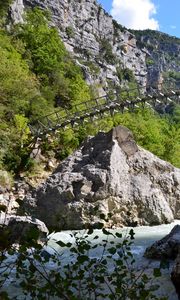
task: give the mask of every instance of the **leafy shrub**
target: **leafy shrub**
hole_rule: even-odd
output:
[[[169,77],[170,77],[176,80],[180,80],[180,73],[178,72],[173,71],[169,71]]]
[[[116,70],[116,75],[117,75],[120,82],[123,82],[121,81],[126,80],[130,82],[135,82],[136,80],[132,70],[128,69],[130,68],[125,68],[117,67]]]
[[[146,64],[149,66],[154,65],[154,63],[155,63],[153,59],[149,58],[146,59]]]
[[[74,29],[72,27],[68,26],[67,28],[66,26],[66,33],[68,37],[69,38],[73,38],[75,34],[74,31]]]
[[[112,65],[115,64],[116,60],[116,56],[113,54],[113,50],[111,45],[109,41],[105,38],[100,41],[100,54],[102,54],[104,59],[105,59],[107,63],[112,64]]]
[[[3,17],[7,14],[9,6],[12,2],[12,0],[8,0],[4,1],[5,0],[0,0],[0,17]]]
[[[128,81],[130,82],[135,81],[135,77],[132,70],[131,70],[127,68],[123,69],[123,78]]]

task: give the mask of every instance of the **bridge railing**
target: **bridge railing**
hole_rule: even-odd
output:
[[[115,92],[106,94],[100,97],[75,104],[69,108],[61,108],[50,114],[43,116],[37,120],[36,124],[30,124],[30,128],[33,134],[33,135],[40,136],[49,132],[55,131],[60,128],[64,128],[69,125],[73,127],[76,125],[84,122],[84,120],[89,119],[93,120],[97,115],[103,117],[103,113],[109,112],[112,116],[115,112],[119,111],[123,113],[124,109],[133,110],[141,106],[143,109],[146,105],[153,108],[160,103],[164,103],[166,105],[171,102],[179,103],[180,90],[172,90],[163,89],[160,91],[151,87],[147,93],[145,93],[145,87],[137,87],[139,88],[116,90]]]

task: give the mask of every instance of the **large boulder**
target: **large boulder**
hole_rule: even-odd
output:
[[[13,244],[22,244],[27,243],[31,245],[32,241],[41,243],[45,241],[49,232],[46,226],[43,222],[39,220],[29,216],[25,216],[9,215],[1,211],[0,216],[0,249],[8,248],[9,247]]]
[[[23,205],[25,210],[41,220],[48,226],[57,230],[66,229],[79,229],[84,227],[88,223],[96,225],[100,220],[100,214],[107,216],[111,213],[110,221],[106,221],[106,226],[137,225],[152,225],[171,222],[175,218],[180,218],[180,170],[176,168],[147,151],[136,145],[131,132],[126,128],[122,126],[118,126],[107,133],[100,132],[94,137],[89,137],[78,150],[62,162],[50,177],[39,188],[28,194]]]
[[[148,258],[156,259],[160,259],[164,258],[169,259],[175,259],[177,256],[179,252],[180,246],[180,225],[176,225],[171,231],[170,233],[160,240],[155,242],[153,245],[147,248],[144,255]]]
[[[180,225],[176,225],[171,231],[170,233],[160,240],[155,242],[154,244],[146,249],[144,256],[148,258],[155,259],[163,260],[166,259],[166,260],[171,259],[175,259],[175,260],[171,273],[171,279],[176,289],[176,291],[178,295],[178,299],[180,299]]]

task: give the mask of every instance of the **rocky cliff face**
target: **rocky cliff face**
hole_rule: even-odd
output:
[[[110,15],[94,0],[15,0],[11,8],[11,18],[15,23],[22,22],[23,11],[28,7],[33,7],[37,6],[41,8],[50,10],[52,17],[52,23],[57,27],[66,47],[72,54],[84,71],[84,75],[88,83],[96,86],[99,93],[103,90],[110,90],[123,85],[127,85],[128,79],[126,75],[123,78],[123,70],[130,69],[134,74],[138,84],[149,87],[149,86],[161,88],[162,84],[164,78],[170,78],[171,82],[175,82],[175,85],[180,85],[178,72],[180,71],[179,59],[180,53],[180,43],[179,39],[167,36],[168,35],[149,30],[143,31],[129,31],[114,21]],[[169,71],[176,72],[171,76],[169,76]]]
[[[153,31],[137,31],[131,32],[114,21],[96,1],[92,0],[15,0],[11,8],[10,16],[15,23],[22,22],[22,17],[24,10],[28,7],[33,7],[37,6],[51,11],[53,24],[57,27],[66,47],[72,54],[84,71],[84,75],[88,83],[96,86],[100,94],[104,90],[110,90],[123,85],[127,85],[128,77],[123,75],[123,70],[129,69],[133,72],[138,83],[143,86],[151,86],[161,88],[164,76],[169,78],[169,71],[176,71],[170,79],[174,80],[173,76],[177,77],[180,70],[179,60],[180,52],[180,43],[178,39]]]
[[[146,56],[146,50],[137,47],[135,36],[127,30],[115,22],[95,0],[83,0],[79,1],[75,0],[15,0],[13,5],[11,7],[11,17],[15,23],[22,22],[22,12],[28,7],[33,7],[37,6],[51,11],[53,24],[58,28],[60,35],[64,42],[66,47],[72,54],[77,61],[81,66],[84,72],[85,77],[88,83],[96,85],[100,91],[102,87],[109,90],[110,89],[123,84],[126,79],[120,78],[120,70],[127,68],[132,70],[137,80],[141,85],[145,86],[147,79],[147,69],[145,60]]]
[[[162,85],[163,79],[169,79],[171,86],[175,86],[180,87],[180,39],[168,35],[160,32],[149,30],[145,30],[143,31],[132,31],[135,35],[137,39],[137,45],[141,48],[145,47],[148,51],[148,56],[147,54],[146,61],[147,69],[148,77],[147,75],[148,86],[152,86],[157,87]]]
[[[179,210],[180,204],[180,170],[175,168],[168,163],[158,158],[149,152],[138,147],[134,141],[131,133],[127,128],[119,126],[113,129],[108,133],[101,132],[97,136],[89,138],[82,146],[82,147],[64,161],[48,179],[45,183],[32,193],[27,196],[25,202],[25,209],[36,217],[45,222],[47,226],[58,230],[65,229],[76,229],[83,228],[88,222],[95,225],[100,221],[100,215],[103,214],[107,217],[110,212],[111,215],[110,220],[106,222],[106,226],[139,225],[151,225],[171,222],[175,218],[180,218]]]

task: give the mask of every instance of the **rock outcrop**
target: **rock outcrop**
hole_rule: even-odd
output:
[[[21,244],[25,242],[29,242],[31,243],[34,239],[34,241],[41,242],[46,238],[48,234],[48,230],[44,223],[39,220],[29,216],[25,216],[9,215],[1,211],[0,216],[0,234],[1,238],[0,243],[0,249],[9,247],[13,244]]]
[[[164,258],[169,259],[174,259],[177,257],[180,247],[180,225],[176,225],[167,236],[166,236],[160,240],[155,242],[153,245],[146,249],[145,254],[144,254],[147,258],[160,259]]]
[[[161,86],[165,77],[168,78],[169,84],[172,86],[176,86],[180,88],[179,74],[180,70],[179,60],[180,60],[180,39],[161,32],[150,30],[145,30],[143,31],[133,31],[137,39],[137,43],[140,48],[146,47],[147,51],[146,63],[147,67],[147,74],[148,87],[152,87],[161,89]]]
[[[155,259],[164,260],[164,259],[168,260],[171,259],[175,260],[171,273],[171,279],[176,289],[176,291],[178,295],[178,299],[180,299],[180,225],[176,225],[171,231],[170,233],[160,240],[155,242],[154,244],[146,249],[144,256],[148,258]]]
[[[10,12],[11,18],[12,19],[14,24],[22,23],[23,22],[23,18],[24,8],[23,0],[15,0],[12,4],[10,8]]]
[[[22,180],[18,180],[12,181],[12,179],[8,174],[6,171],[0,171],[0,208],[0,212],[4,212],[8,215],[17,215],[17,211],[20,211],[23,200],[27,192],[31,190],[31,186],[29,184]]]
[[[6,171],[0,171],[1,178],[0,187],[0,249],[9,248],[13,244],[18,245],[25,242],[32,242],[33,239],[39,242],[44,242],[48,234],[48,230],[45,224],[41,221],[37,219],[30,216],[17,214],[22,211],[21,206],[26,193],[30,190],[30,186],[26,183],[22,181],[15,181],[13,185]]]
[[[105,222],[105,226],[140,225],[152,225],[171,222],[175,218],[180,218],[180,170],[174,167],[170,164],[158,158],[151,153],[136,145],[131,132],[125,127],[119,126],[106,133],[101,132],[94,137],[89,137],[78,150],[62,162],[45,183],[31,193],[25,198],[24,207],[25,210],[41,220],[49,227],[59,230],[64,229],[79,229],[84,227],[88,222],[95,225],[101,220],[99,216],[103,213],[107,218],[109,213],[111,214],[110,220]]]

